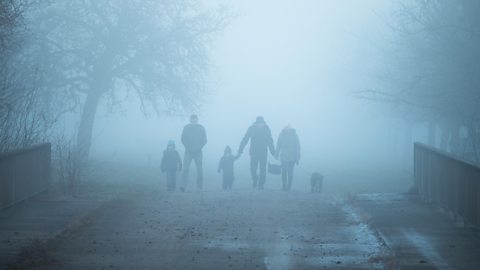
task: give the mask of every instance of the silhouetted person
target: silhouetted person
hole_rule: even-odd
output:
[[[228,189],[232,189],[234,178],[234,162],[239,158],[238,154],[237,156],[232,155],[231,147],[227,146],[221,159],[219,163],[218,170],[219,174],[221,172],[223,173],[222,177],[223,179],[222,183],[222,187],[224,190]]]
[[[291,188],[293,178],[294,166],[299,163],[300,157],[300,145],[298,136],[295,129],[294,129],[288,124],[282,131],[279,136],[277,141],[276,152],[275,158],[280,158],[281,162],[282,170],[282,178],[283,190],[289,191]]]
[[[256,120],[254,124],[250,126],[240,144],[238,153],[241,155],[246,145],[250,140],[250,153],[251,161],[250,166],[253,183],[253,187],[263,189],[266,179],[266,172],[268,149],[273,156],[275,152],[272,136],[270,129],[266,123],[263,117],[259,116]],[[260,175],[258,175],[258,170],[260,171]]]
[[[190,118],[190,123],[185,126],[182,133],[181,140],[185,148],[184,163],[184,167],[182,181],[181,191],[185,191],[188,181],[189,170],[192,160],[195,162],[197,173],[197,188],[202,190],[203,184],[202,155],[202,149],[207,142],[207,138],[206,134],[205,129],[202,125],[198,124],[198,119],[197,115],[192,115]]]
[[[166,149],[163,153],[161,164],[161,168],[162,172],[166,173],[167,191],[174,191],[176,188],[176,178],[177,172],[181,171],[182,165],[181,159],[179,154],[176,150],[174,141],[169,141]]]

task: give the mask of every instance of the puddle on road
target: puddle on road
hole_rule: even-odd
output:
[[[268,270],[272,269],[291,269],[291,262],[292,256],[288,255],[290,254],[292,249],[292,244],[288,241],[281,241],[276,243],[270,251],[270,256],[265,256],[263,261],[265,265]]]

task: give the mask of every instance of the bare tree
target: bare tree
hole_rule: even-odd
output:
[[[19,0],[2,0],[0,3],[0,50],[3,54],[11,47],[14,39],[19,28],[23,21],[23,16],[25,9],[24,9],[26,4],[25,1]]]
[[[43,141],[46,137],[50,126],[52,122],[48,114],[44,105],[44,101],[37,85],[38,73],[34,72],[25,73],[16,61],[23,48],[22,44],[27,33],[24,15],[30,2],[23,0],[5,0],[0,2],[0,61],[2,68],[0,71],[0,152],[23,147]]]
[[[417,122],[426,122],[431,126],[439,126],[442,130],[442,146],[457,154],[461,154],[462,144],[459,134],[461,127],[469,130],[469,136],[474,136],[479,125],[480,112],[479,108],[480,94],[480,43],[480,20],[477,15],[480,10],[480,2],[465,0],[444,1],[440,0],[413,0],[409,1],[399,1],[394,13],[395,21],[389,25],[395,34],[391,49],[388,54],[378,89],[357,93],[361,98],[373,99],[392,103],[399,114],[405,115]],[[430,128],[431,133],[436,129]]]
[[[53,96],[72,106],[82,104],[81,118],[77,134],[77,146],[82,159],[87,157],[90,149],[95,116],[100,100],[109,100],[111,104],[120,102],[122,96],[134,93],[139,97],[142,111],[171,114],[194,110],[198,107],[200,98],[204,90],[206,76],[208,72],[208,45],[213,35],[224,29],[231,15],[223,9],[213,10],[205,10],[197,0],[82,0],[62,1],[55,1],[34,12],[32,18],[36,26],[37,42],[31,49],[32,56],[25,59],[37,58],[36,63],[43,63],[41,70],[46,74],[45,87],[55,90]]]

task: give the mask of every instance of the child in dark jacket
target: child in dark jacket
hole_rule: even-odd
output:
[[[220,161],[218,169],[218,173],[223,172],[223,179],[222,186],[224,190],[228,189],[232,189],[234,178],[234,162],[239,158],[238,154],[237,156],[232,155],[231,147],[227,146],[224,152],[224,154]]]
[[[166,173],[167,187],[167,191],[174,191],[176,188],[176,177],[177,171],[180,172],[182,168],[182,164],[181,159],[179,154],[176,150],[174,141],[169,141],[166,149],[163,153],[161,164],[161,168],[162,172]]]

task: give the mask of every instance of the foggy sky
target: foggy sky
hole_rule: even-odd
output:
[[[326,163],[352,162],[372,157],[381,158],[388,153],[387,145],[393,124],[387,122],[390,118],[372,104],[355,99],[350,95],[353,91],[370,89],[374,83],[371,76],[379,62],[376,47],[387,41],[388,30],[383,19],[389,16],[391,2],[382,0],[357,1],[318,0],[249,0],[235,1],[205,0],[208,6],[214,6],[220,3],[231,7],[239,15],[213,43],[211,53],[213,68],[204,105],[199,113],[201,123],[206,127],[209,141],[205,149],[205,158],[213,170],[226,145],[231,145],[235,153],[244,133],[257,115],[263,115],[270,126],[275,141],[282,128],[289,122],[298,131],[302,146],[302,163],[307,171],[326,169]],[[134,160],[141,163],[150,160],[152,164],[158,163],[167,141],[174,138],[181,153],[180,140],[181,130],[189,118],[151,117],[145,120],[134,100],[123,106],[124,116],[110,115],[100,108],[94,132],[93,156]],[[247,163],[247,150],[240,163]],[[122,134],[122,140],[110,139],[120,137],[115,135]]]

